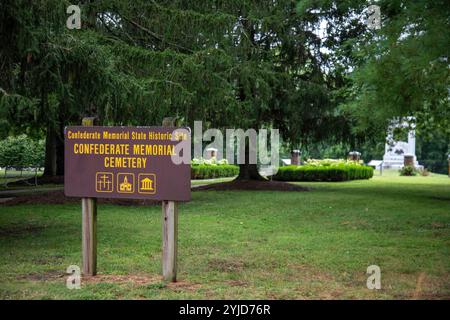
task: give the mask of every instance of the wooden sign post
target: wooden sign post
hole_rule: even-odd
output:
[[[97,271],[97,203],[96,198],[82,198],[82,236],[83,274],[85,275],[92,276],[96,275]]]
[[[82,249],[83,271],[83,275],[94,276],[97,272],[97,203],[96,198],[82,198]],[[89,117],[84,119],[83,117],[82,124],[84,126],[90,127],[94,125],[94,117]]]
[[[162,203],[162,265],[163,279],[166,281],[175,282],[177,274],[177,251],[178,229],[178,202],[163,200]],[[173,118],[164,118],[162,125],[165,126],[174,126],[175,124]]]
[[[163,276],[164,280],[174,282],[176,281],[177,271],[177,251],[178,229],[178,203],[174,201],[168,201],[164,200],[162,203],[162,248],[163,252],[162,255],[162,266]]]

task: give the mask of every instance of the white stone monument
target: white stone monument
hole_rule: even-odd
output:
[[[403,167],[404,163],[404,157],[406,154],[414,156],[414,161],[415,167],[419,167],[415,153],[415,134],[414,125],[412,125],[407,121],[413,119],[409,119],[401,124],[397,121],[393,121],[392,125],[389,127],[385,147],[385,153],[383,157],[383,169],[399,169]],[[408,134],[408,141],[398,141],[394,140],[394,128],[410,128]]]

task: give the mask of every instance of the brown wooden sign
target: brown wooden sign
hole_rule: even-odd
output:
[[[174,127],[107,127],[95,126],[91,127],[77,126],[71,126],[65,128],[65,196],[100,198],[120,198],[189,201],[191,197],[190,190],[190,164],[176,164],[172,159],[176,154],[177,150],[175,146],[182,141],[190,142],[190,135],[188,130],[180,130]]]

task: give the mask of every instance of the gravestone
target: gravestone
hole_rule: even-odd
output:
[[[348,156],[348,160],[357,161],[359,161],[361,157],[361,153],[356,151],[352,151],[350,152],[349,152]]]
[[[414,155],[410,154],[405,154],[404,157],[404,166],[408,166],[415,167],[414,159]]]
[[[290,164],[293,165],[300,165],[300,150],[292,150],[291,155],[291,159]]]
[[[218,149],[214,148],[208,148],[204,151],[206,151],[206,155],[205,159],[209,159],[208,160],[212,158],[216,158],[217,156]]]

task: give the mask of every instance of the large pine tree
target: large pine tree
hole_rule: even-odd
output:
[[[47,136],[46,174],[63,174],[63,126],[78,123],[83,115],[96,115],[99,124],[118,125],[158,125],[164,116],[173,115],[183,117],[188,125],[200,119],[210,126],[221,128],[228,127],[249,128],[278,127],[284,139],[294,144],[323,139],[331,135],[338,136],[348,131],[347,122],[335,111],[336,101],[330,98],[330,91],[342,85],[343,79],[335,69],[331,55],[323,52],[323,48],[336,46],[348,35],[342,34],[325,39],[313,31],[326,16],[342,19],[350,12],[330,6],[330,10],[318,12],[298,8],[298,2],[289,0],[271,1],[149,1],[139,0],[85,1],[81,4],[82,18],[82,30],[67,30],[65,24],[67,3],[55,0],[26,1],[8,0],[1,3],[1,71],[0,85],[2,92],[0,103],[0,116],[7,132],[28,130]],[[255,165],[242,165],[240,179],[260,179]]]

